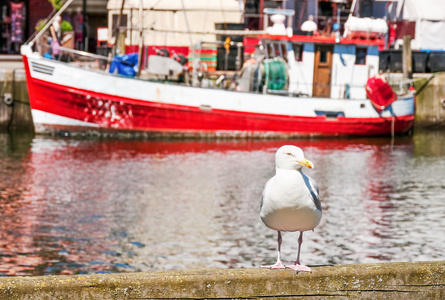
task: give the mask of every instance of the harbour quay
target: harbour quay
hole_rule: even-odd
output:
[[[311,266],[313,273],[297,272],[290,270],[270,270],[257,268],[239,269],[215,269],[157,272],[46,276],[28,277],[0,277],[0,299],[7,299],[288,299],[298,297],[316,299],[324,299],[332,297],[339,299],[445,299],[445,261],[434,262],[406,262],[316,266]]]

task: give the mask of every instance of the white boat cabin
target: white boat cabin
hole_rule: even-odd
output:
[[[359,43],[359,41],[344,39],[337,43],[334,38],[307,36],[293,36],[292,38],[284,37],[280,39],[276,36],[262,37],[266,61],[280,57],[284,58],[287,63],[288,75],[288,93],[305,95],[313,97],[322,97],[340,99],[366,99],[366,93],[364,88],[369,77],[376,75],[379,67],[378,42]]]
[[[279,18],[272,14],[271,19],[274,24],[266,30],[268,34],[259,36],[258,45],[252,56],[252,60],[247,60],[241,71],[239,91],[252,91],[283,94],[289,94],[312,97],[340,99],[366,99],[366,92],[365,87],[368,79],[379,72],[379,48],[384,46],[384,35],[387,31],[386,23],[382,20],[365,18],[366,20],[354,17],[350,17],[345,25],[345,33],[341,36],[339,30],[328,36],[316,35],[308,30],[308,35],[293,35],[290,27],[284,28],[284,16]],[[286,10],[280,10],[289,16],[293,15]]]

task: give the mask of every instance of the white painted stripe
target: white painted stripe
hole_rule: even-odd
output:
[[[76,126],[100,127],[97,124],[81,121],[49,113],[34,109],[32,109],[32,114],[33,120],[35,124],[48,125],[55,125]]]

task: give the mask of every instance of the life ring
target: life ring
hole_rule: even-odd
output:
[[[393,103],[397,99],[397,95],[396,95],[391,87],[388,83],[384,75],[378,75],[371,77],[367,80],[366,87],[366,94],[377,111],[380,113]]]

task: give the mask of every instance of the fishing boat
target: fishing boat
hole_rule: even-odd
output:
[[[407,133],[412,129],[414,122],[415,95],[406,85],[396,91],[379,72],[378,50],[383,44],[381,26],[371,26],[364,29],[361,23],[352,16],[344,35],[335,34],[331,36],[294,35],[289,24],[294,11],[265,9],[265,30],[256,32],[247,31],[224,33],[230,35],[243,34],[245,39],[256,42],[256,49],[245,61],[237,70],[231,72],[209,71],[212,66],[196,55],[189,62],[166,48],[153,54],[142,54],[144,47],[140,38],[138,53],[109,57],[61,47],[60,51],[66,55],[65,59],[53,59],[36,50],[36,42],[41,36],[40,32],[21,48],[26,74],[32,114],[36,133],[108,133],[141,134],[148,136],[247,137],[353,136],[385,136]],[[189,52],[195,54],[197,48],[204,54],[203,41]],[[69,1],[52,18],[59,16],[68,5]],[[229,49],[230,38],[222,43]],[[41,31],[48,29],[51,19]],[[141,37],[144,28],[138,28]]]

